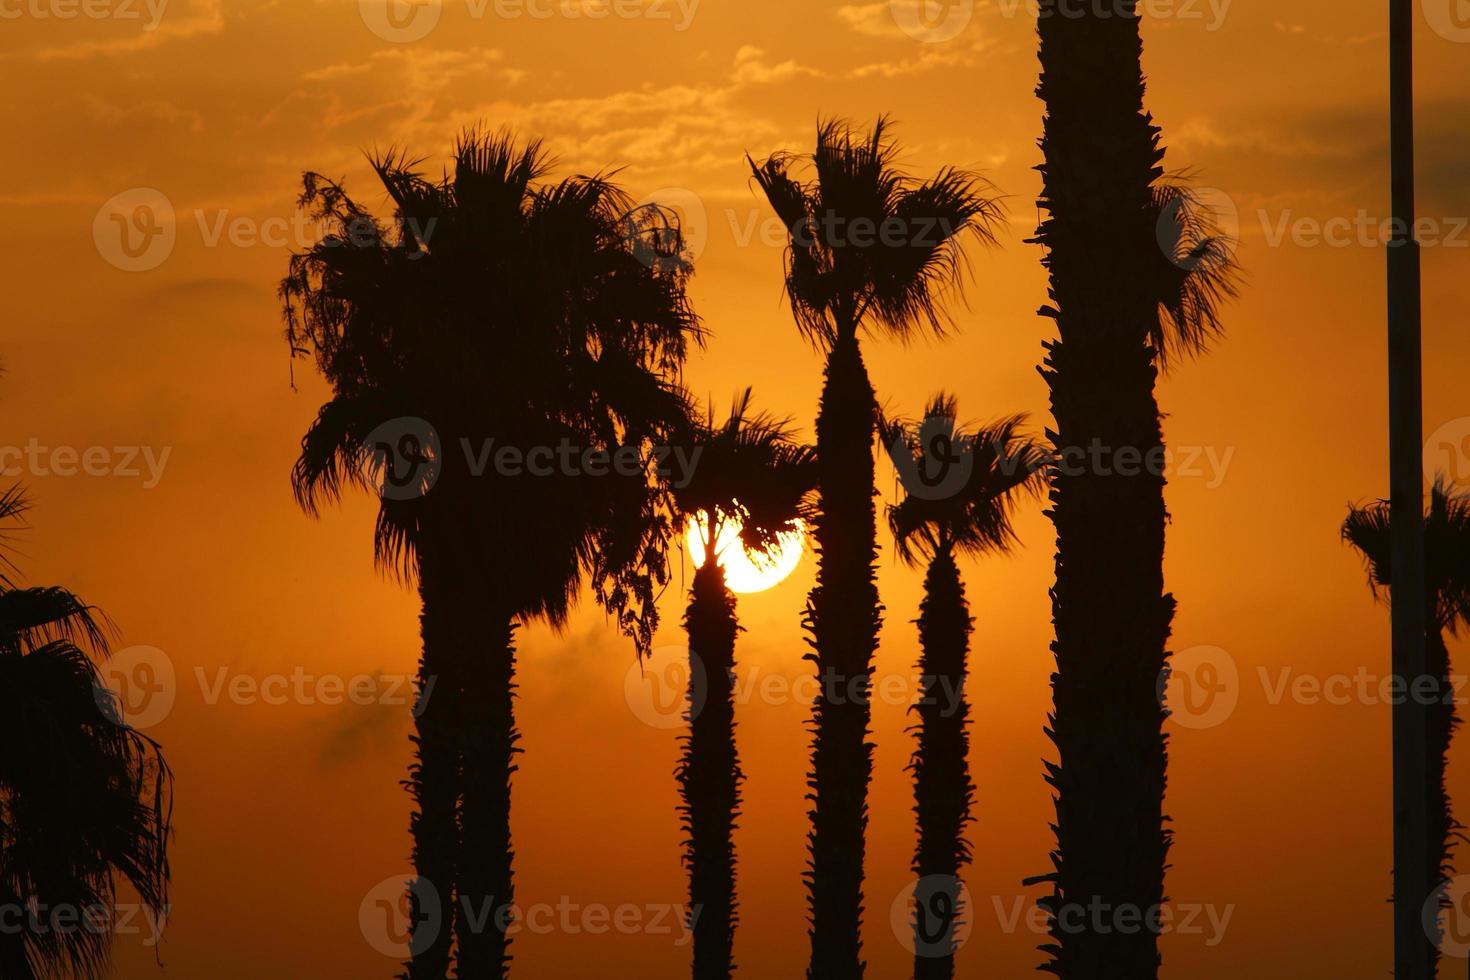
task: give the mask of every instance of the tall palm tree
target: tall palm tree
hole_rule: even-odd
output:
[[[805,618],[821,687],[814,707],[808,885],[811,947],[808,975],[812,980],[856,980],[866,969],[861,954],[865,832],[873,750],[868,737],[872,659],[881,620],[874,570],[877,549],[873,447],[877,408],[859,344],[864,330],[903,341],[923,332],[944,333],[947,298],[962,285],[965,232],[990,242],[1000,209],[975,175],[948,167],[924,182],[900,171],[888,121],[881,118],[865,136],[840,119],[819,123],[809,178],[792,176],[798,157],[783,153],[751,166],[755,179],[789,234],[784,286],[802,334],[826,354],[825,378],[816,425],[820,503],[813,533],[820,563]]]
[[[920,428],[902,422],[884,423],[882,436],[911,489],[887,514],[899,558],[911,567],[927,566],[919,620],[921,689],[913,710],[918,714],[917,747],[912,759],[918,839],[911,870],[917,875],[914,977],[918,980],[948,980],[953,977],[956,928],[960,915],[960,874],[971,858],[965,830],[972,819],[973,786],[967,761],[969,708],[964,694],[972,621],[956,558],[1008,553],[1016,542],[1010,514],[1020,492],[1038,492],[1043,475],[1041,449],[1018,433],[1024,418],[1013,416],[970,432],[960,428],[955,397],[940,393],[932,399]],[[959,467],[954,487],[941,484],[937,478],[945,467]],[[914,480],[914,475],[931,472],[931,480]]]
[[[757,558],[771,555],[785,536],[799,531],[816,478],[816,460],[811,448],[795,443],[787,422],[752,413],[750,388],[736,397],[727,419],[717,420],[712,409],[703,419],[696,419],[683,441],[700,456],[692,477],[672,492],[679,523],[693,522],[702,538],[705,562],[695,571],[685,618],[689,642],[690,672],[689,731],[678,771],[689,876],[690,909],[697,911],[693,921],[693,980],[728,980],[734,969],[732,952],[737,913],[733,833],[739,813],[741,772],[734,734],[734,661],[738,625],[735,596],[727,584],[720,541],[732,526],[740,529],[736,544]]]
[[[408,977],[444,978],[453,940],[458,976],[505,976],[513,889],[509,783],[519,749],[513,711],[516,629],[534,619],[562,627],[584,580],[642,650],[656,628],[655,594],[667,578],[670,527],[665,500],[650,468],[608,468],[605,455],[666,442],[686,415],[676,376],[689,344],[702,337],[683,288],[690,270],[676,226],[663,225],[655,241],[643,240],[630,198],[602,176],[543,181],[550,165],[538,142],[520,146],[511,135],[468,132],[456,144],[452,170],[432,182],[399,152],[374,159],[375,170],[396,208],[387,228],[321,175],[307,174],[302,202],[334,232],[292,263],[282,289],[289,344],[313,356],[335,393],[306,437],[294,478],[303,502],[335,499],[352,482],[381,492],[377,556],[388,567],[417,578],[422,604],[423,672],[438,682],[418,716],[418,760],[409,780],[419,808],[414,824],[417,883],[410,901],[438,904],[438,920],[415,903],[423,937],[415,936]],[[396,419],[415,438],[378,446],[382,423]]]
[[[101,978],[109,964],[117,883],[124,880],[159,922],[168,912],[169,865],[167,851],[172,809],[172,776],[157,742],[129,727],[100,675],[95,659],[108,656],[109,623],[75,595],[59,587],[19,587],[0,572],[0,686],[5,706],[0,712],[0,907],[24,914],[0,932],[0,977],[31,980],[61,976]],[[17,487],[0,494],[0,522],[11,522],[27,510],[26,498]],[[66,924],[49,916],[68,909],[73,918]]]
[[[1445,778],[1451,741],[1459,722],[1456,714],[1446,633],[1457,634],[1470,620],[1470,496],[1454,493],[1448,484],[1439,480],[1432,492],[1425,524],[1426,643],[1427,675],[1437,680],[1441,694],[1425,703],[1410,702],[1424,712],[1429,741],[1426,753],[1427,774],[1426,801],[1428,836],[1420,862],[1431,891],[1442,894],[1453,871],[1451,847],[1461,828],[1454,818]],[[1364,507],[1351,507],[1342,529],[1343,538],[1365,557],[1373,591],[1390,599],[1393,586],[1392,563],[1393,540],[1390,502],[1378,501]],[[1426,934],[1429,978],[1438,976],[1439,934]]]
[[[1184,189],[1162,184],[1160,133],[1145,110],[1139,20],[1134,0],[1113,7],[1073,9],[1060,0],[1040,0],[1040,95],[1045,105],[1040,229],[1052,303],[1039,311],[1057,322],[1058,339],[1048,342],[1042,372],[1050,389],[1054,444],[1061,463],[1052,473],[1049,512],[1057,530],[1056,583],[1052,593],[1055,636],[1054,710],[1048,730],[1059,755],[1046,774],[1056,796],[1054,872],[1036,880],[1053,884],[1048,970],[1071,980],[1155,977],[1159,966],[1157,923],[1135,930],[1093,928],[1093,906],[1118,914],[1151,916],[1164,899],[1164,873],[1171,836],[1162,810],[1166,776],[1165,710],[1157,695],[1175,603],[1163,586],[1164,524],[1163,436],[1154,388],[1159,369],[1177,356],[1201,352],[1221,330],[1215,306],[1235,289],[1230,248],[1211,231],[1211,215]]]

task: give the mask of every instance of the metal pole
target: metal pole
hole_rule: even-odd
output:
[[[1426,608],[1424,560],[1422,376],[1419,249],[1412,230],[1415,220],[1412,39],[1414,0],[1390,0],[1391,187],[1393,235],[1388,247],[1388,333],[1392,558],[1392,671],[1406,695],[1396,699],[1392,711],[1395,962],[1395,980],[1428,980],[1430,946],[1422,914],[1433,887],[1428,857],[1428,730],[1424,693]]]

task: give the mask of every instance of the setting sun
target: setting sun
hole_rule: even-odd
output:
[[[783,581],[794,571],[802,556],[806,539],[805,525],[798,521],[797,529],[780,535],[778,545],[770,555],[754,555],[741,546],[739,539],[741,524],[728,518],[720,529],[715,550],[725,570],[728,588],[737,593],[753,593],[768,590]],[[704,522],[691,518],[686,529],[686,539],[691,559],[696,567],[702,567],[706,559],[704,542],[705,534]]]

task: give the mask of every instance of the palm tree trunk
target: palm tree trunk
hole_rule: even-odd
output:
[[[407,967],[408,980],[443,980],[447,975],[454,928],[455,907],[453,894],[456,857],[460,845],[457,818],[460,760],[457,736],[457,684],[453,675],[458,636],[451,612],[453,572],[426,543],[419,555],[419,589],[422,606],[420,620],[423,651],[418,674],[420,696],[415,708],[415,762],[410,768],[408,787],[416,808],[410,819],[416,880],[410,892],[410,949],[412,958]]]
[[[722,567],[711,557],[695,574],[685,621],[690,644],[690,730],[677,776],[681,789],[683,826],[687,834],[685,860],[689,873],[690,916],[693,920],[693,980],[729,980],[733,971],[733,938],[736,922],[734,830],[740,803],[741,770],[735,740],[733,669],[737,625],[734,596],[727,587]]]
[[[1059,464],[1052,476],[1050,513],[1058,535],[1053,611],[1055,634],[1054,714],[1049,732],[1059,755],[1047,774],[1056,796],[1056,837],[1052,895],[1044,901],[1052,919],[1049,971],[1069,980],[1147,980],[1158,976],[1158,910],[1164,899],[1164,873],[1171,836],[1162,813],[1167,759],[1159,685],[1175,602],[1163,589],[1165,511],[1161,428],[1154,391],[1157,369],[1148,339],[1159,314],[1144,271],[1156,260],[1157,238],[1149,217],[1150,186],[1161,173],[1158,131],[1142,108],[1141,42],[1136,12],[1058,10],[1057,0],[1042,0],[1039,24],[1042,73],[1038,91],[1046,104],[1042,207],[1048,212],[1038,235],[1046,253],[1059,340],[1048,344],[1043,373],[1049,386]],[[1125,916],[1142,929],[1111,928]]]
[[[875,421],[875,401],[855,335],[844,333],[835,343],[828,360],[817,426],[821,507],[814,533],[819,560],[816,585],[810,596],[805,618],[822,689],[814,706],[813,762],[809,779],[812,828],[809,835],[810,865],[806,874],[811,912],[809,980],[858,980],[865,972],[861,952],[862,893],[868,787],[872,768],[872,746],[868,739],[872,661],[881,616],[873,570],[876,559],[875,491],[872,446]]]
[[[1454,733],[1459,723],[1455,707],[1450,658],[1442,630],[1435,625],[1434,609],[1426,621],[1432,624],[1426,635],[1427,675],[1439,679],[1438,697],[1428,707],[1427,791],[1429,795],[1426,808],[1428,820],[1426,875],[1435,894],[1443,895],[1451,874],[1451,852],[1454,839],[1461,828],[1454,818],[1446,778],[1449,752]],[[1438,977],[1440,935],[1436,932],[1428,937],[1429,980]]]
[[[959,874],[971,857],[964,832],[971,819],[973,788],[968,769],[968,706],[963,693],[967,672],[966,660],[972,624],[959,572],[950,550],[941,550],[928,569],[918,625],[921,643],[918,746],[912,761],[919,841],[912,866],[917,875],[914,980],[950,980],[954,975],[955,932],[961,914]]]
[[[510,959],[508,929],[513,898],[511,827],[511,781],[519,737],[513,716],[516,624],[511,613],[485,611],[485,590],[478,589],[464,608],[463,624],[473,624],[472,642],[466,644],[465,681],[461,720],[463,775],[461,821],[462,847],[458,870],[459,912],[456,929],[458,976],[462,980],[500,980],[508,975]]]

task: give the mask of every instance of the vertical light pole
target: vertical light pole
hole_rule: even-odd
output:
[[[1390,81],[1392,237],[1387,250],[1389,413],[1392,556],[1392,670],[1403,694],[1392,706],[1392,723],[1395,979],[1428,980],[1431,949],[1424,922],[1424,906],[1434,888],[1428,859],[1428,738],[1424,678],[1426,673],[1422,421],[1422,376],[1419,248],[1413,233],[1415,216],[1413,101],[1413,0],[1390,0]]]

